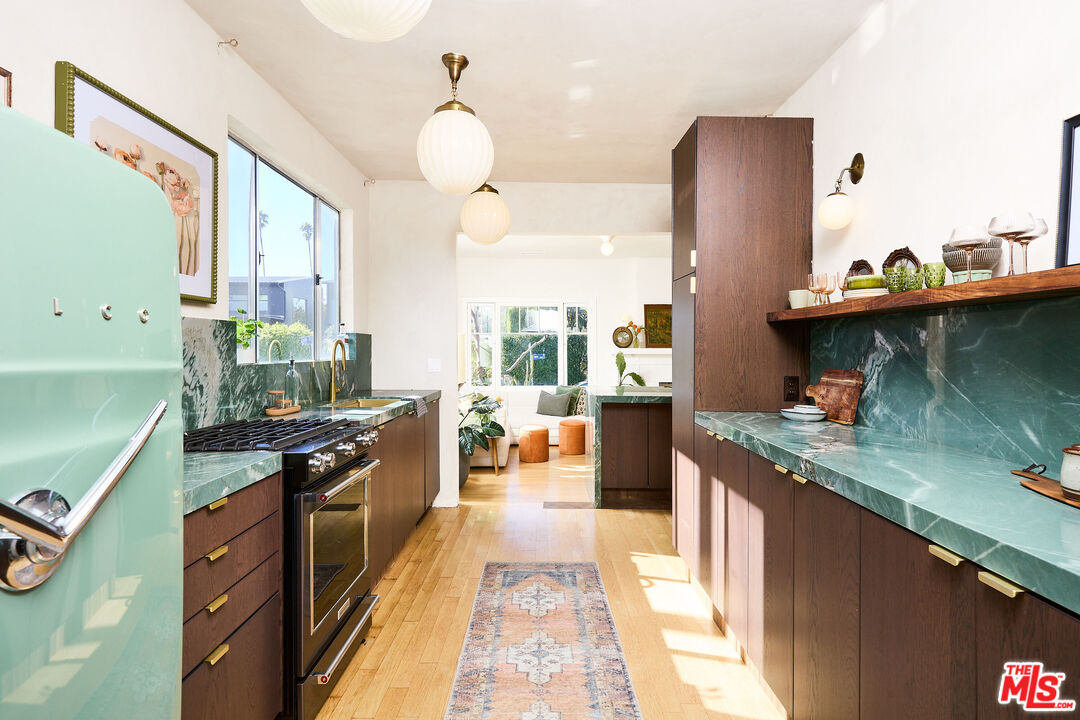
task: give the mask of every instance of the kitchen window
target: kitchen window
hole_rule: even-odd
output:
[[[228,143],[229,317],[262,322],[264,326],[250,341],[251,348],[237,347],[240,362],[268,362],[328,359],[339,329],[339,212],[317,195],[297,183],[231,136]]]
[[[589,311],[587,304],[576,302],[545,302],[535,303],[515,302],[466,302],[468,376],[474,386],[528,386],[583,385],[588,381],[590,338],[588,323]]]

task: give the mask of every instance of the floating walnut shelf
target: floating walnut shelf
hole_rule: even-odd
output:
[[[1072,266],[1057,269],[938,287],[865,298],[846,300],[829,304],[769,312],[766,319],[770,323],[775,323],[919,311],[970,305],[1009,302],[1080,294],[1080,266]]]

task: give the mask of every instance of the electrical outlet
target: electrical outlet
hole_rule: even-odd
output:
[[[799,380],[798,376],[784,376],[784,401],[799,401]]]

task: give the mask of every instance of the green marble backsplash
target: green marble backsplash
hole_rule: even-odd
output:
[[[1080,297],[1047,300],[949,309],[941,311],[815,321],[811,329],[811,377],[816,381],[826,367],[860,369],[866,377],[855,423],[1014,462],[1019,468],[1033,462],[1045,463],[1056,478],[1063,448],[1080,441]]]
[[[184,317],[182,321],[183,359],[183,410],[185,430],[236,420],[263,417],[269,389],[282,389],[287,363],[259,364],[236,364],[235,323],[230,320],[213,320]],[[371,389],[371,336],[366,334],[346,334],[348,362],[339,395],[347,396]],[[302,379],[301,406],[328,401],[330,361],[314,362],[296,362],[296,368]]]

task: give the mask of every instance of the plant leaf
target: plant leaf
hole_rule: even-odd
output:
[[[628,377],[635,382],[638,386],[645,386],[645,382],[643,378],[639,374],[635,372],[630,372],[632,373],[628,373]]]

